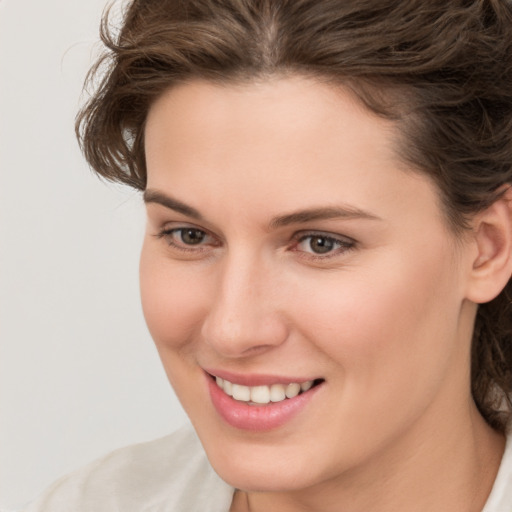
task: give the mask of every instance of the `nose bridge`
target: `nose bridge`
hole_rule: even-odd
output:
[[[286,326],[275,300],[276,285],[271,265],[265,261],[262,255],[254,251],[238,250],[226,255],[222,262],[216,283],[216,288],[209,311],[203,325],[203,336],[206,342],[213,346],[222,355],[232,357],[242,356],[253,349],[278,345],[286,338]]]

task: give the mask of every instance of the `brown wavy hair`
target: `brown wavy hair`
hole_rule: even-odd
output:
[[[311,76],[350,88],[370,111],[396,122],[400,135],[400,157],[415,170],[429,175],[437,183],[447,219],[457,234],[468,228],[467,219],[495,202],[503,185],[512,183],[512,5],[507,0],[136,0],[127,5],[119,31],[114,28],[107,9],[102,20],[101,37],[107,49],[88,76],[95,91],[77,116],[76,129],[83,152],[91,166],[102,177],[144,190],[146,185],[144,130],[148,109],[158,96],[173,85],[197,78],[224,83],[250,81],[276,75],[297,74]],[[512,286],[510,281],[501,294],[491,302],[479,306],[473,335],[471,381],[473,398],[488,424],[503,432],[511,416],[512,366]]]

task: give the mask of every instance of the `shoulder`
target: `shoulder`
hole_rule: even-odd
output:
[[[137,444],[117,450],[74,473],[61,479],[51,486],[39,499],[26,509],[26,512],[85,512],[142,511],[146,512],[177,511],[225,512],[229,507],[234,490],[221,480],[212,469],[195,433],[191,427],[185,427],[171,435],[146,443]]]
[[[482,512],[507,512],[512,511],[512,428],[508,435],[505,449],[497,476],[490,495],[486,504]]]

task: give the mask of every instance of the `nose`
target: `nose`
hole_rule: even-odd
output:
[[[271,349],[283,343],[288,337],[288,327],[280,300],[279,289],[280,285],[276,270],[269,263],[265,264],[256,257],[233,257],[226,257],[216,279],[209,310],[202,325],[202,337],[221,356],[229,358],[245,357]]]

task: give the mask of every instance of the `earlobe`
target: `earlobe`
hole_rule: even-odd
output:
[[[485,303],[495,298],[506,285],[512,275],[512,186],[507,186],[505,192],[490,206],[484,211],[476,215],[473,222],[474,244],[476,248],[476,254],[473,258],[468,290],[467,298],[476,303]]]

